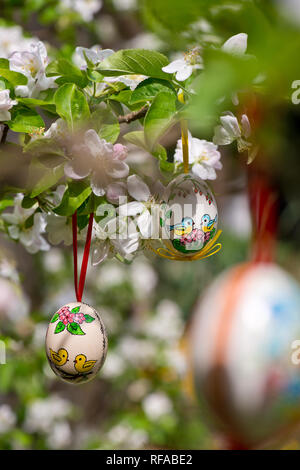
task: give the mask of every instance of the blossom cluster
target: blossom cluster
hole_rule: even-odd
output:
[[[98,44],[90,48],[77,47],[72,58],[73,63],[54,61],[49,57],[46,45],[36,38],[25,38],[20,27],[0,28],[0,54],[7,59],[9,69],[19,79],[15,85],[0,91],[0,120],[13,130],[15,117],[19,112],[34,113],[32,106],[42,105],[45,91],[51,97],[45,100],[45,106],[58,114],[47,129],[42,126],[27,132],[25,151],[31,156],[33,165],[43,163],[43,155],[56,157],[50,167],[50,171],[59,175],[44,191],[17,193],[12,200],[13,212],[9,208],[1,214],[5,230],[12,239],[21,242],[30,253],[49,250],[51,244],[72,244],[72,229],[71,216],[76,209],[81,210],[84,223],[78,230],[78,238],[84,240],[88,220],[86,206],[95,213],[92,253],[93,263],[97,264],[108,258],[114,257],[130,262],[135,255],[153,247],[153,240],[149,243],[153,228],[150,206],[161,203],[164,187],[160,182],[147,184],[140,176],[132,172],[128,162],[128,146],[118,141],[120,126],[118,120],[105,101],[108,97],[119,97],[124,92],[132,97],[147,84],[148,77],[137,68],[137,73],[104,74],[99,76],[99,67],[117,55],[112,49],[102,49]],[[257,151],[249,141],[251,126],[248,118],[244,113],[239,120],[232,112],[226,112],[220,118],[220,125],[216,126],[212,142],[188,134],[189,167],[192,174],[204,180],[214,180],[217,176],[217,170],[222,170],[221,155],[218,145],[228,145],[236,140],[239,151],[249,151],[249,161],[254,158]],[[174,100],[182,93],[181,81],[193,95],[192,79],[195,74],[201,73],[205,66],[202,56],[202,47],[196,46],[182,56],[157,71],[169,78],[175,91]],[[247,48],[247,34],[241,33],[230,38],[221,46],[224,54],[244,56]],[[85,1],[69,2],[65,0],[61,3],[61,9],[75,9],[87,22],[101,7],[101,1],[93,0],[83,14]],[[183,143],[178,139],[173,158],[173,163],[168,163],[175,175],[183,170]],[[144,133],[144,137],[134,141],[135,145],[157,157],[157,140],[147,145],[147,131],[144,123],[145,130],[128,134]],[[6,34],[10,28],[12,33],[10,43],[1,48],[1,34]],[[184,242],[188,243],[202,236],[194,231]],[[76,124],[74,120],[79,108],[85,117]],[[106,204],[113,205],[113,213],[105,217]],[[128,100],[119,106],[123,113],[129,105]],[[71,80],[69,73],[74,75],[75,84],[67,83]],[[152,107],[146,97],[144,107]],[[32,119],[41,120],[37,113]],[[44,178],[49,170],[46,164]],[[72,105],[67,99],[75,100]]]

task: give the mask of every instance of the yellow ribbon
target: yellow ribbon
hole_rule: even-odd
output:
[[[220,243],[215,244],[222,232],[222,230],[218,230],[215,236],[198,252],[191,255],[186,255],[175,250],[170,240],[166,240],[166,247],[160,247],[156,249],[152,248],[150,249],[161,257],[171,260],[184,261],[193,261],[202,259],[207,258],[219,252],[223,245]]]
[[[183,160],[184,172],[185,174],[189,173],[189,157],[188,136],[188,127],[187,120],[183,119],[181,121],[181,134],[182,142]],[[184,95],[182,91],[178,96],[179,101],[184,104]]]

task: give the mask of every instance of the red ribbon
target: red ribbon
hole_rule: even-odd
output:
[[[83,256],[80,273],[79,284],[78,281],[78,263],[77,240],[77,212],[75,212],[72,217],[73,246],[73,251],[74,273],[74,283],[76,298],[78,302],[81,302],[85,283],[88,262],[90,249],[94,214],[92,213],[90,214],[87,233]]]
[[[254,240],[253,245],[252,260],[255,262],[272,262],[274,258],[278,220],[278,195],[276,191],[271,185],[265,176],[254,169],[248,173],[249,178],[248,185],[250,206],[251,210],[254,228],[253,233]]]

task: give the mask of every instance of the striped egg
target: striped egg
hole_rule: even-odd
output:
[[[298,284],[285,271],[273,264],[248,263],[234,267],[217,278],[206,292],[196,309],[192,324],[191,335],[192,368],[197,394],[204,408],[217,426],[235,442],[250,448],[264,445],[274,438],[283,437],[296,425],[300,423],[300,293]]]

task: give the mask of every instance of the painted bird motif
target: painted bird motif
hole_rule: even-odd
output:
[[[50,353],[50,358],[53,363],[57,366],[63,366],[68,360],[68,353],[65,348],[61,348],[56,352],[50,348],[49,347]]]
[[[181,222],[173,225],[170,225],[169,228],[170,231],[174,231],[175,235],[180,236],[187,235],[191,233],[193,229],[194,223],[193,219],[190,217],[184,217]]]
[[[201,226],[204,233],[207,232],[211,231],[214,227],[214,225],[217,221],[217,214],[214,219],[210,219],[212,218],[207,214],[206,214],[202,216],[201,221]]]
[[[75,369],[80,373],[86,373],[91,371],[97,361],[95,360],[87,360],[87,358],[84,354],[80,354],[75,357],[74,364]]]

